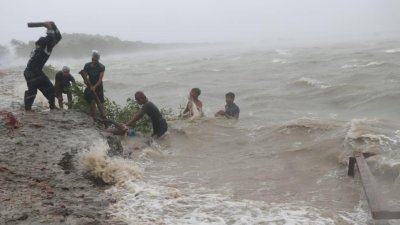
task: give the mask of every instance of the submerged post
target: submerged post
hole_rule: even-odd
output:
[[[354,177],[355,173],[355,167],[356,161],[355,157],[350,157],[349,160],[348,175],[349,176]]]

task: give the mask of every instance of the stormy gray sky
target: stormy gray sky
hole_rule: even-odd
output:
[[[342,40],[358,38],[369,38],[385,36],[400,36],[400,1],[396,0],[139,0],[71,0],[65,1],[43,0],[38,1],[26,0],[3,0],[0,9],[1,44],[6,44],[13,38],[25,41],[35,39],[43,33],[43,29],[28,29],[26,23],[30,21],[54,20],[62,32],[71,33],[81,33],[115,35],[125,40],[152,42],[201,42],[244,41],[305,40]]]

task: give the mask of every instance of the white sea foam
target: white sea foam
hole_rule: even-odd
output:
[[[310,78],[305,77],[301,77],[300,79],[296,81],[296,83],[305,84],[321,89],[325,89],[330,87],[330,86],[325,84],[320,81]]]
[[[306,202],[286,203],[268,203],[259,201],[239,200],[234,200],[230,195],[218,194],[214,193],[210,190],[192,188],[188,188],[187,192],[183,192],[175,188],[162,186],[141,182],[126,182],[107,190],[107,193],[120,199],[117,203],[111,206],[110,211],[113,216],[130,224],[200,225],[203,224],[223,225],[230,224],[234,225],[261,224],[280,224],[297,225],[319,224],[324,225],[337,224],[338,220],[347,222],[340,224],[365,224],[369,217],[364,211],[346,212],[330,212],[328,216],[325,211],[309,206]]]
[[[278,63],[283,64],[287,63],[287,60],[285,59],[274,59],[270,62],[274,63]]]
[[[384,51],[384,52],[389,53],[399,53],[400,52],[400,48],[395,48],[397,49],[389,49]]]
[[[280,55],[287,56],[289,56],[293,54],[289,51],[291,50],[285,49],[276,49],[275,52]]]
[[[371,61],[373,62],[369,62],[365,64],[346,64],[341,67],[343,69],[351,69],[360,68],[376,66],[382,65],[385,63],[383,62],[379,62]]]

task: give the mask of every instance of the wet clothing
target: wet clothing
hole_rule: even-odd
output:
[[[240,110],[238,106],[234,103],[233,103],[230,105],[226,104],[225,107],[225,116],[228,118],[234,118],[238,119],[239,118]]]
[[[62,100],[62,93],[67,94],[68,101],[69,103],[72,102],[72,94],[70,89],[71,85],[71,81],[73,83],[75,83],[75,80],[71,74],[68,74],[66,77],[62,71],[60,71],[56,74],[55,79],[55,95],[58,99],[60,96]]]
[[[26,92],[25,90],[24,99],[25,110],[31,110],[31,108],[34,102],[37,92],[38,88],[39,89],[49,102],[50,109],[54,109],[55,107],[55,93],[53,84],[51,82],[47,76],[41,71],[37,73],[33,73],[33,72],[27,69],[25,69],[24,74],[25,79],[27,83],[28,90]]]
[[[99,62],[95,65],[91,62],[90,62],[86,64],[85,63],[84,70],[89,76],[89,80],[92,86],[93,86],[97,83],[100,78],[100,74],[105,71],[105,66]],[[104,103],[105,99],[104,98],[103,84],[102,81],[98,87],[97,87],[95,91],[101,103]],[[91,92],[87,87],[84,92],[84,96],[87,102],[91,103],[94,99],[94,97]]]
[[[202,114],[202,102],[199,100],[197,100],[197,105],[193,100],[189,100],[187,104],[185,111],[184,109],[184,113],[190,112],[189,113],[189,115],[192,116],[194,115],[193,106],[194,105],[199,113]]]
[[[25,93],[24,98],[25,109],[30,110],[35,99],[38,88],[47,99],[49,103],[50,108],[53,109],[55,108],[55,93],[53,84],[51,83],[49,79],[42,70],[45,64],[49,58],[54,47],[61,39],[61,35],[59,31],[54,24],[52,30],[48,29],[47,32],[47,36],[40,38],[40,47],[37,47],[31,54],[30,60],[28,61],[27,66],[24,72],[24,76],[27,83],[28,89]]]
[[[153,133],[152,136],[160,137],[161,136],[168,130],[168,126],[165,119],[162,116],[162,115],[157,107],[151,102],[149,101],[142,105],[141,111],[143,114],[147,114],[150,118],[152,122],[153,129]]]
[[[71,86],[71,82],[75,84],[75,80],[71,74],[68,74],[66,77],[62,71],[60,71],[56,74],[55,79],[55,93],[56,97],[62,96],[62,93],[66,93]]]

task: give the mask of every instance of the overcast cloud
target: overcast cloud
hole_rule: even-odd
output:
[[[52,20],[56,22],[62,32],[114,35],[126,40],[152,42],[201,42],[246,41],[296,40],[342,40],[358,38],[369,38],[385,36],[400,36],[400,1],[396,0],[251,0],[104,0],[91,1],[79,0],[58,1],[50,0],[34,1],[30,0],[3,0],[0,9],[0,24],[1,30],[0,43],[6,44],[13,38],[25,41],[35,39],[43,33],[43,29],[28,29],[26,23],[30,21],[41,21]]]

